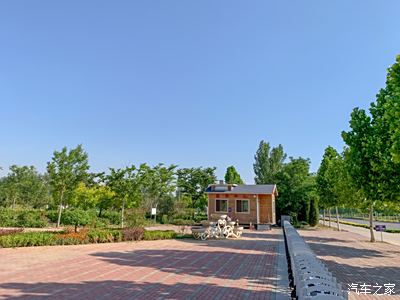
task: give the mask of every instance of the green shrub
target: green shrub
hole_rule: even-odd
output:
[[[108,219],[98,218],[93,218],[88,225],[91,228],[105,228],[109,226],[110,224]]]
[[[93,218],[93,216],[91,216],[89,211],[87,211],[80,209],[74,209],[70,210],[66,210],[62,213],[61,222],[64,225],[71,225],[75,226],[75,232],[79,226],[84,226],[90,223]]]
[[[45,218],[45,213],[39,210],[21,210],[18,215],[17,218],[17,227],[25,227],[36,228],[40,228],[48,226],[48,221],[46,217]]]
[[[341,224],[349,225],[351,226],[363,228],[368,229],[370,228],[369,225],[365,224],[361,224],[352,222],[344,221],[340,221]],[[385,232],[392,233],[400,233],[400,229],[386,229]],[[335,218],[334,220],[333,218],[331,222],[336,222]],[[330,219],[325,219],[325,221],[328,221]]]
[[[122,239],[125,241],[135,241],[142,240],[145,232],[143,227],[131,227],[129,228],[123,228],[122,231]]]
[[[156,230],[152,231],[145,231],[144,234],[144,240],[156,240],[169,239],[173,239],[177,237],[177,233],[171,230],[163,231],[159,230]]]
[[[195,223],[199,223],[204,220],[208,220],[208,218],[207,214],[198,214],[196,215],[195,215],[194,219]]]
[[[194,224],[194,221],[192,220],[178,219],[174,219],[172,222],[172,224],[176,225],[185,226],[185,225],[189,226]]]
[[[49,232],[28,232],[26,233],[19,233],[12,235],[0,236],[0,246],[5,248],[14,247],[26,247],[33,246],[56,245],[56,234]]]
[[[317,200],[313,198],[310,200],[310,204],[309,219],[308,221],[310,225],[311,226],[315,227],[318,223],[319,217],[318,200]]]
[[[144,210],[137,208],[131,208],[133,209],[129,209],[125,210],[125,222],[128,228],[129,227],[141,227],[145,225],[146,223],[145,213]]]
[[[391,233],[400,233],[400,229],[386,229],[385,233],[386,232]]]
[[[56,210],[47,210],[46,212],[46,216],[49,220],[49,221],[53,223],[57,223],[58,217],[58,211]]]
[[[10,209],[0,209],[0,226],[3,227],[16,227],[16,221],[15,219],[16,215],[15,211],[14,211]]]
[[[30,227],[39,228],[48,226],[48,221],[45,215],[45,212],[39,210],[27,209],[18,209],[14,210],[10,209],[0,209],[0,227]]]
[[[106,210],[107,211],[103,211],[100,218],[98,218],[105,222],[106,219],[108,222],[108,224],[116,225],[120,225],[121,219],[121,213],[116,211]]]
[[[168,224],[169,222],[169,220],[168,215],[164,214],[165,215],[162,215],[161,223],[164,224]]]

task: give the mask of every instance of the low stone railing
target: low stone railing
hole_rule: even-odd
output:
[[[297,298],[299,300],[337,300],[348,299],[348,295],[347,291],[343,291],[341,286],[333,275],[329,271],[322,261],[318,259],[312,250],[305,242],[294,227],[288,221],[284,221],[284,231],[287,257],[288,259],[290,285],[293,289],[292,296]]]

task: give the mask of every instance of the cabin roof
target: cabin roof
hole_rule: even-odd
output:
[[[242,185],[233,185],[231,190],[221,191],[216,191],[212,189],[212,186],[218,186],[218,184],[214,185],[209,185],[206,190],[205,192],[208,193],[229,194],[273,194],[277,193],[276,186],[275,184],[264,184]]]

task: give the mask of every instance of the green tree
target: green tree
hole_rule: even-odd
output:
[[[226,183],[233,184],[243,184],[243,181],[234,166],[229,166],[226,171],[225,176],[224,178]]]
[[[131,167],[122,168],[118,169],[110,168],[110,174],[106,176],[106,181],[107,185],[114,194],[115,203],[121,208],[121,226],[124,227],[124,220],[125,208],[137,208],[140,204],[140,193],[139,189],[140,183],[138,173],[136,167],[132,165]]]
[[[400,171],[399,148],[400,144],[399,140],[400,92],[400,57],[398,56],[395,63],[388,71],[385,88],[381,89],[377,96],[376,102],[370,104],[369,115],[363,110],[356,107],[351,114],[350,127],[350,131],[341,133],[343,138],[348,147],[345,157],[349,172],[354,184],[363,196],[358,204],[362,207],[368,206],[370,215],[370,224],[371,242],[375,241],[373,229],[373,214],[375,207],[379,204],[384,207],[387,202],[398,202],[400,198]]]
[[[315,189],[315,177],[309,172],[310,164],[309,159],[289,157],[289,162],[284,164],[281,170],[275,175],[279,193],[276,204],[277,204],[277,212],[278,216],[285,214],[292,216],[294,223],[298,221],[308,221],[309,203]]]
[[[190,196],[192,203],[192,208],[204,209],[207,204],[207,198],[205,194],[205,190],[208,186],[216,181],[215,170],[217,169],[214,167],[208,167],[204,168],[201,167],[197,168],[186,168],[178,169],[176,173],[177,175],[177,180],[178,196],[182,195],[186,195]]]
[[[383,104],[385,108],[383,116],[381,120],[388,125],[388,130],[390,134],[390,146],[389,150],[393,157],[394,163],[400,163],[400,54],[396,58],[396,62],[389,68],[386,81],[386,87],[379,92],[377,101]]]
[[[171,197],[172,192],[175,190],[175,171],[176,167],[175,165],[165,166],[163,164],[159,164],[152,168],[145,164],[140,165],[140,187],[142,198],[142,205],[145,210],[149,212],[151,208],[157,208],[161,201]]]
[[[109,187],[101,185],[93,185],[89,186],[83,182],[80,182],[75,190],[72,194],[70,201],[69,201],[71,205],[77,208],[81,208],[85,210],[89,209],[98,208],[99,210],[99,218],[103,210],[108,208],[112,206],[112,201],[114,194]]]
[[[370,228],[371,242],[375,241],[373,229],[373,218],[374,206],[379,194],[380,179],[379,181],[379,172],[373,168],[374,163],[373,162],[374,158],[379,160],[379,155],[376,151],[375,145],[377,141],[377,138],[374,134],[374,130],[371,123],[371,119],[364,110],[355,108],[351,115],[350,126],[351,130],[348,132],[343,132],[342,136],[345,142],[348,146],[348,150],[346,152],[346,164],[353,182],[358,189],[361,190],[365,197],[360,199],[359,206],[369,206],[370,222]]]
[[[83,149],[81,145],[78,145],[77,147],[68,151],[67,147],[63,147],[61,151],[55,151],[52,158],[52,161],[47,163],[47,170],[49,177],[49,182],[53,192],[53,195],[59,199],[59,205],[57,226],[59,228],[63,206],[65,203],[64,201],[70,197],[72,192],[75,190],[79,183],[86,180],[88,173],[89,166],[88,161],[88,154]]]
[[[278,145],[277,147],[271,149],[270,144],[264,141],[261,141],[258,149],[255,155],[255,164],[254,162],[253,167],[255,174],[255,182],[258,184],[272,184],[276,182],[276,176],[283,168],[286,157],[282,145]]]
[[[331,220],[331,207],[335,207],[336,212],[336,216],[337,228],[340,232],[340,224],[338,210],[338,205],[345,203],[340,190],[344,186],[342,185],[344,174],[344,168],[343,159],[337,151],[333,147],[329,146],[325,150],[322,161],[317,173],[316,184],[317,182],[317,189],[321,203],[323,203],[323,206],[329,209],[329,227]]]
[[[9,174],[1,181],[0,186],[4,199],[5,205],[11,205],[14,210],[17,204],[27,207],[40,208],[49,202],[49,188],[45,177],[37,172],[34,166],[21,166],[11,165]]]

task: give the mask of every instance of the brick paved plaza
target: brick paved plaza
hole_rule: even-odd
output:
[[[348,289],[348,284],[354,283],[359,284],[370,284],[373,291],[379,289],[372,287],[392,283],[396,284],[395,291],[396,295],[374,296],[362,294],[358,295],[352,291],[350,294],[350,299],[377,299],[388,300],[400,299],[400,246],[380,242],[374,243],[370,243],[367,238],[358,234],[344,231],[340,232],[331,230],[300,230],[299,232],[306,242],[308,242],[313,250],[326,264],[329,270],[337,277],[338,281],[342,283],[344,289]],[[380,235],[376,235],[376,239],[380,239]],[[381,291],[377,293],[383,293],[383,286]]]
[[[281,231],[277,229],[265,233],[247,232],[242,239],[199,241],[189,240],[173,240],[69,246],[39,247],[11,249],[0,249],[0,299],[38,299],[42,298],[63,299],[230,299],[275,299],[278,241],[281,236]]]

